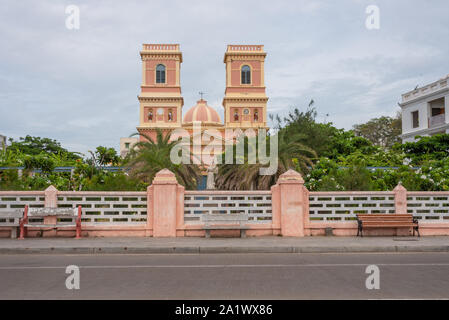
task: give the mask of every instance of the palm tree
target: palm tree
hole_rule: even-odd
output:
[[[248,164],[248,152],[245,152],[243,164],[236,164],[236,145],[233,149],[234,164],[222,164],[218,166],[218,172],[216,180],[216,185],[218,189],[233,190],[267,190],[276,183],[280,175],[290,169],[294,169],[298,170],[304,174],[309,170],[308,168],[313,165],[312,160],[317,157],[316,152],[310,148],[298,142],[301,137],[293,135],[287,135],[284,130],[280,130],[274,137],[267,137],[267,140],[274,138],[278,138],[278,167],[276,171],[273,175],[260,175],[259,169],[267,166],[259,163],[253,164]],[[224,159],[224,153],[221,158]],[[245,138],[246,145],[247,139]]]
[[[143,133],[137,133],[133,135],[139,135],[145,138],[145,140],[138,142],[125,159],[125,166],[129,171],[130,175],[148,183],[152,182],[157,172],[166,168],[175,174],[177,181],[188,189],[195,189],[199,176],[199,167],[193,164],[176,164],[171,161],[170,156],[170,151],[179,141],[170,141],[171,133],[164,134],[161,129],[157,129],[155,140]]]

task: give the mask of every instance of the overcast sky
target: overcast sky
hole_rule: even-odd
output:
[[[137,98],[141,81],[141,62],[139,54],[142,43],[180,43],[183,54],[181,73],[182,94],[185,102],[184,112],[198,101],[198,91],[204,91],[209,104],[223,114],[222,102],[225,86],[225,69],[223,57],[227,44],[264,44],[267,54],[265,67],[268,101],[268,113],[285,114],[294,107],[305,109],[310,99],[314,99],[319,121],[331,121],[338,127],[349,128],[372,118],[396,113],[401,94],[421,85],[438,80],[449,73],[449,1],[373,0],[219,1],[168,1],[55,1],[3,1],[0,5],[0,134],[16,138],[27,135],[55,138],[70,150],[84,152],[99,145],[118,148],[119,138],[136,132],[139,104]],[[80,7],[80,30],[67,30],[65,7],[74,3]],[[380,9],[380,30],[368,30],[365,26],[367,5],[377,5]]]

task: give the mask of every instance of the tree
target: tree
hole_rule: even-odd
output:
[[[353,127],[355,135],[363,137],[371,141],[375,145],[381,146],[383,148],[390,148],[396,143],[401,141],[400,136],[402,132],[402,124],[401,115],[402,114],[398,113],[395,118],[383,116],[379,118],[375,118],[368,121],[367,123],[354,125]]]
[[[113,148],[109,148],[101,146],[98,146],[95,151],[96,152],[89,151],[92,157],[91,162],[95,165],[99,166],[112,165],[118,165],[120,161],[120,157],[117,154],[116,150]]]
[[[371,141],[363,137],[356,136],[352,130],[346,131],[343,129],[336,129],[333,135],[328,143],[327,151],[323,155],[330,158],[335,159],[342,157],[346,157],[356,152],[368,155],[378,151],[379,147],[373,146]]]
[[[125,160],[125,166],[129,171],[132,178],[136,178],[147,183],[151,183],[158,171],[166,168],[174,173],[179,183],[190,189],[196,189],[200,173],[199,167],[194,164],[176,164],[171,161],[170,154],[171,150],[179,141],[170,141],[171,133],[165,134],[159,128],[156,133],[156,139],[154,140],[146,134],[137,134],[144,137],[146,140],[136,143],[134,148],[130,152]]]
[[[275,128],[278,130],[284,130],[287,135],[292,135],[296,136],[297,142],[314,150],[319,157],[325,154],[329,151],[330,145],[332,139],[338,131],[331,123],[320,123],[316,122],[317,111],[313,106],[315,101],[311,100],[306,111],[301,111],[297,108],[290,112],[283,120],[277,115],[275,120],[271,114],[270,118],[276,121]]]
[[[218,165],[218,174],[216,178],[216,184],[217,188],[227,190],[267,190],[276,183],[280,175],[290,169],[294,169],[305,173],[312,164],[312,160],[317,156],[315,151],[299,142],[300,135],[290,135],[284,130],[280,130],[277,135],[267,137],[267,146],[270,146],[269,139],[278,139],[278,166],[276,172],[272,175],[260,175],[259,169],[268,165],[263,165],[259,162],[255,164],[248,163],[248,155],[251,151],[246,137],[239,142],[246,145],[243,164],[236,164],[236,153],[237,145],[233,146],[233,164],[224,164]],[[222,162],[223,164],[227,153],[222,154]],[[256,143],[256,154],[258,154],[258,146]]]
[[[395,148],[403,151],[413,164],[420,164],[425,161],[430,160],[444,160],[449,161],[449,134],[436,134],[438,135],[430,136],[418,137],[418,140],[415,142],[409,142],[402,144],[398,144]]]
[[[19,152],[28,155],[37,155],[43,153],[50,155],[61,155],[65,157],[69,160],[73,161],[81,158],[78,153],[74,152],[70,152],[66,149],[62,147],[58,141],[49,138],[33,137],[28,135],[24,138],[20,136],[19,141],[14,141],[11,137],[9,140],[10,144],[7,149],[17,153]]]

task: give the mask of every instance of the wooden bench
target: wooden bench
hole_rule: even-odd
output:
[[[81,216],[82,210],[80,205],[78,208],[29,208],[26,205],[24,215],[20,222],[20,235],[19,239],[24,239],[26,235],[28,227],[47,228],[55,229],[63,227],[76,227],[76,238],[81,238]],[[33,222],[28,218],[32,219],[50,217],[48,216],[55,217],[55,224],[45,224],[42,222]],[[66,219],[71,218],[71,222],[57,221],[60,219]]]
[[[240,230],[240,234],[241,238],[246,237],[246,230],[249,229],[246,225],[248,218],[246,214],[204,214],[201,220],[205,223],[204,228],[206,232],[206,238],[210,238],[210,230]]]
[[[17,239],[17,230],[20,225],[20,220],[23,216],[23,210],[18,210],[4,211],[0,211],[0,227],[10,227],[11,229],[11,238],[15,239],[16,237]]]
[[[417,231],[419,237],[419,228],[418,219],[414,218],[412,214],[357,214],[358,229],[357,236],[360,234],[363,238],[363,229],[380,228],[412,228],[414,237],[415,231]]]

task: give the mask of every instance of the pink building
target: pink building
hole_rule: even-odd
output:
[[[256,133],[261,128],[267,128],[266,106],[268,99],[265,92],[264,71],[265,52],[262,45],[228,45],[224,58],[226,76],[225,93],[222,104],[224,111],[224,122],[220,117],[217,111],[201,98],[198,103],[183,114],[182,110],[184,103],[181,90],[180,73],[182,60],[182,53],[178,44],[144,44],[143,49],[140,53],[142,61],[142,83],[140,93],[138,97],[140,105],[140,120],[137,129],[139,133],[147,135],[154,139],[156,135],[156,129],[160,129],[164,132],[171,132],[175,129],[181,128],[192,134],[194,124],[201,124],[202,131],[213,129],[217,130],[223,139],[226,128],[247,130],[252,128]],[[133,141],[122,138],[121,149],[122,155],[131,147]]]

